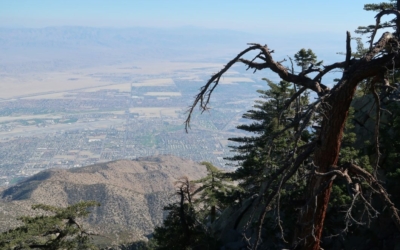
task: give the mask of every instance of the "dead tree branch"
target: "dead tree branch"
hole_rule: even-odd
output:
[[[381,105],[379,96],[376,90],[376,84],[377,80],[374,80],[371,86],[371,91],[373,95],[375,100],[376,110],[375,129],[374,131],[375,147],[376,158],[374,168],[375,169],[374,174],[376,178],[377,176],[377,171],[379,167],[380,156],[381,156],[379,143],[380,145],[379,138],[380,121],[381,113]],[[383,73],[381,76],[382,76],[383,79]]]
[[[239,60],[239,58],[250,51],[254,50],[259,49],[259,45],[253,45],[240,53],[233,59],[221,70],[210,78],[210,80],[200,89],[200,93],[196,96],[193,105],[191,105],[188,111],[188,115],[186,120],[185,122],[185,126],[186,132],[190,126],[191,115],[192,115],[194,108],[198,105],[196,104],[200,103],[200,107],[203,111],[207,109],[207,105],[209,102],[211,95],[215,88],[218,84],[222,75]]]
[[[376,178],[365,170],[358,166],[352,163],[348,163],[343,165],[343,167],[348,168],[350,173],[363,177],[371,186],[375,187],[376,191],[377,194],[387,207],[388,207],[392,217],[392,219],[394,223],[399,231],[400,233],[400,218],[398,212],[398,210],[390,199],[388,193],[387,193],[385,188],[380,184]]]
[[[350,63],[351,55],[351,36],[349,31],[347,31],[346,34],[346,53],[345,66],[345,70],[349,67]]]
[[[257,237],[252,249],[255,250],[258,246],[260,244],[262,228],[269,206],[271,202],[281,190],[282,186],[294,175],[302,163],[310,156],[314,149],[317,143],[311,143],[302,153],[297,156],[293,163],[287,163],[271,176],[264,184],[258,197],[258,201],[256,202],[256,206],[260,206],[262,199],[264,199],[263,206],[263,211],[260,215],[258,220],[257,233]],[[275,181],[279,181],[275,187],[271,188],[271,186]],[[269,192],[267,191],[272,190]]]

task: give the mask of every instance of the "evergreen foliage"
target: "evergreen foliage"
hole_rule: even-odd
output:
[[[397,0],[390,0],[389,2],[385,2],[366,4],[364,6],[364,10],[369,11],[375,12],[379,12],[386,9],[396,9],[397,7]],[[365,26],[359,26],[357,30],[355,32],[359,34],[370,34],[375,28],[375,24],[371,25]],[[380,29],[387,28],[396,28],[395,21],[396,23],[396,19],[394,19],[382,23],[378,25]]]
[[[78,219],[87,217],[89,214],[88,208],[100,205],[94,201],[83,201],[64,208],[59,208],[42,204],[32,206],[33,209],[39,209],[54,215],[42,215],[34,217],[25,216],[18,219],[23,223],[23,225],[0,234],[0,248],[6,250],[29,249],[49,249],[53,250],[62,249],[97,249],[91,242],[89,233],[83,229],[81,225],[77,221]]]
[[[194,195],[199,194],[194,203],[197,208],[197,213],[200,218],[203,218],[205,224],[212,223],[217,219],[217,215],[228,206],[234,204],[228,197],[235,196],[236,192],[239,192],[239,188],[231,184],[228,175],[220,170],[209,162],[202,162],[201,164],[205,166],[207,170],[207,176],[198,180],[196,180],[193,182],[202,185],[194,191]]]
[[[163,226],[157,227],[155,228],[153,236],[160,250],[179,249],[191,249],[191,245],[196,245],[198,240],[198,235],[195,235],[196,228],[194,215],[193,208],[189,204],[185,203],[182,208],[177,204],[171,204],[163,209],[168,212],[168,214],[164,221]],[[187,237],[187,233],[182,225],[181,216],[181,209],[185,213],[190,232],[190,237],[188,241]]]
[[[288,152],[287,150],[293,143],[292,138],[296,137],[297,125],[281,133],[280,131],[284,129],[296,118],[296,114],[302,114],[308,103],[308,94],[299,97],[299,102],[300,106],[291,105],[286,109],[287,101],[295,92],[288,82],[282,81],[277,84],[269,80],[264,78],[270,88],[267,90],[257,90],[261,95],[262,100],[257,100],[252,110],[247,111],[243,116],[243,118],[251,120],[251,123],[240,125],[236,128],[254,134],[251,136],[232,138],[228,140],[241,144],[229,146],[237,153],[234,157],[225,159],[239,162],[239,166],[231,175],[233,180],[240,181],[239,186],[246,190],[246,197],[250,196],[258,191],[262,182],[271,171],[265,172],[266,165],[273,170],[282,162],[284,162]],[[300,136],[300,146],[307,142],[310,138],[309,130],[305,130]],[[271,147],[265,147],[269,144],[274,145]]]
[[[177,194],[180,200],[163,208],[168,214],[162,226],[156,227],[153,236],[158,249],[162,250],[177,249],[187,250],[192,249],[215,249],[215,242],[212,238],[206,225],[201,222],[202,220],[196,210],[194,204],[195,200],[194,197],[197,187],[194,182],[190,181],[187,177],[182,177],[175,182],[177,189]]]
[[[207,161],[200,163],[205,166],[207,170],[207,176],[195,181],[190,181],[185,177],[180,178],[176,183],[179,201],[169,205],[164,208],[168,214],[162,226],[156,228],[154,232],[154,239],[157,245],[157,249],[213,249],[217,249],[218,244],[215,239],[210,225],[217,220],[219,215],[223,209],[235,203],[227,197],[232,197],[233,193],[237,192],[238,188],[231,184],[226,174]]]
[[[318,66],[322,65],[323,61],[317,61],[317,57],[314,52],[310,49],[305,50],[307,49],[302,48],[299,52],[294,55],[295,60],[296,64],[302,68],[302,71],[308,70],[306,69],[310,67]]]

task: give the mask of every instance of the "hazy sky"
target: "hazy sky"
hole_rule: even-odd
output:
[[[342,58],[335,53],[345,51],[345,32],[350,31],[353,37],[360,36],[353,32],[358,26],[373,24],[376,13],[363,11],[364,4],[372,2],[368,0],[235,0],[0,0],[0,27],[31,27],[36,28],[56,26],[123,27],[154,27],[165,28],[189,26],[208,28],[228,29],[253,33],[248,42],[266,43],[280,55],[292,54],[302,48],[311,48],[327,62],[335,61]],[[241,43],[237,47],[242,48],[247,45]],[[364,36],[364,41],[368,40]]]
[[[1,0],[0,4],[0,27],[42,27],[63,25],[128,27],[135,26],[167,27],[190,26],[225,28],[254,32],[272,33],[288,32],[305,33],[326,31],[336,33],[343,33],[347,30],[353,31],[359,25],[372,24],[374,13],[363,12],[363,5],[371,1],[353,0],[338,0],[332,1],[318,0],[222,0],[92,0]]]

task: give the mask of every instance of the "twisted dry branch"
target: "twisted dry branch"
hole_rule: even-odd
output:
[[[203,87],[201,87],[200,92],[196,95],[192,104],[187,111],[188,115],[185,121],[185,128],[186,133],[190,127],[190,123],[194,109],[198,104],[201,111],[203,112],[208,109],[207,105],[208,105],[213,92],[218,85],[222,75],[228,70],[237,62],[241,62],[248,66],[248,67],[256,70],[269,69],[279,75],[282,80],[296,84],[303,87],[298,94],[299,95],[307,89],[309,89],[315,92],[320,96],[322,96],[328,93],[330,89],[320,82],[323,75],[336,68],[343,66],[343,63],[335,64],[327,67],[323,70],[317,69],[313,69],[309,72],[313,72],[317,71],[320,72],[316,78],[312,79],[305,74],[296,74],[292,73],[285,67],[281,63],[274,60],[271,55],[272,51],[265,45],[256,44],[252,43],[250,47],[242,51],[217,73],[213,75]],[[259,54],[251,60],[247,60],[240,57],[253,50],[258,50]],[[262,60],[264,62],[254,62],[257,58]]]
[[[315,171],[313,174],[320,176],[328,176],[332,175],[339,176],[345,179],[347,184],[350,185],[353,183],[350,175],[362,177],[367,183],[373,187],[372,189],[379,197],[389,209],[393,221],[399,231],[400,231],[400,217],[398,213],[398,209],[396,208],[394,203],[390,200],[389,196],[385,189],[374,176],[359,166],[352,163],[346,163],[339,167],[335,166],[332,166],[333,170],[325,173],[319,173]],[[358,191],[353,195],[355,195],[360,191]]]

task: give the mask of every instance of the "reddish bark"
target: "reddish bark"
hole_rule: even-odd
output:
[[[395,55],[388,55],[378,58],[373,57],[382,50],[384,45],[391,39],[391,34],[384,34],[380,40],[370,52],[362,59],[350,65],[346,69],[340,82],[332,89],[331,94],[326,101],[326,107],[317,146],[314,155],[314,164],[318,167],[318,171],[322,173],[328,172],[331,166],[336,165],[339,157],[339,153],[344,127],[347,117],[350,105],[358,83],[365,79],[380,75],[386,71],[385,65],[390,64],[390,56],[394,59]],[[313,250],[319,250],[323,227],[330,196],[332,183],[329,176],[313,176],[307,186],[307,192],[306,197],[309,202],[300,216],[295,242],[301,245],[302,249]],[[315,203],[315,196],[317,200]]]
[[[339,152],[345,123],[348,113],[351,101],[355,92],[355,86],[350,86],[337,91],[329,98],[328,103],[330,107],[335,107],[330,110],[326,110],[325,114],[326,116],[322,124],[322,129],[319,138],[318,145],[314,154],[314,164],[318,167],[318,171],[324,173],[328,172],[331,166],[337,164],[339,156]],[[320,250],[320,241],[322,234],[323,226],[329,201],[332,184],[331,176],[313,176],[308,184],[306,196],[308,200],[308,204],[300,219],[298,238],[296,241],[300,240],[299,244],[303,245],[303,249]],[[316,197],[316,203],[314,197]]]

